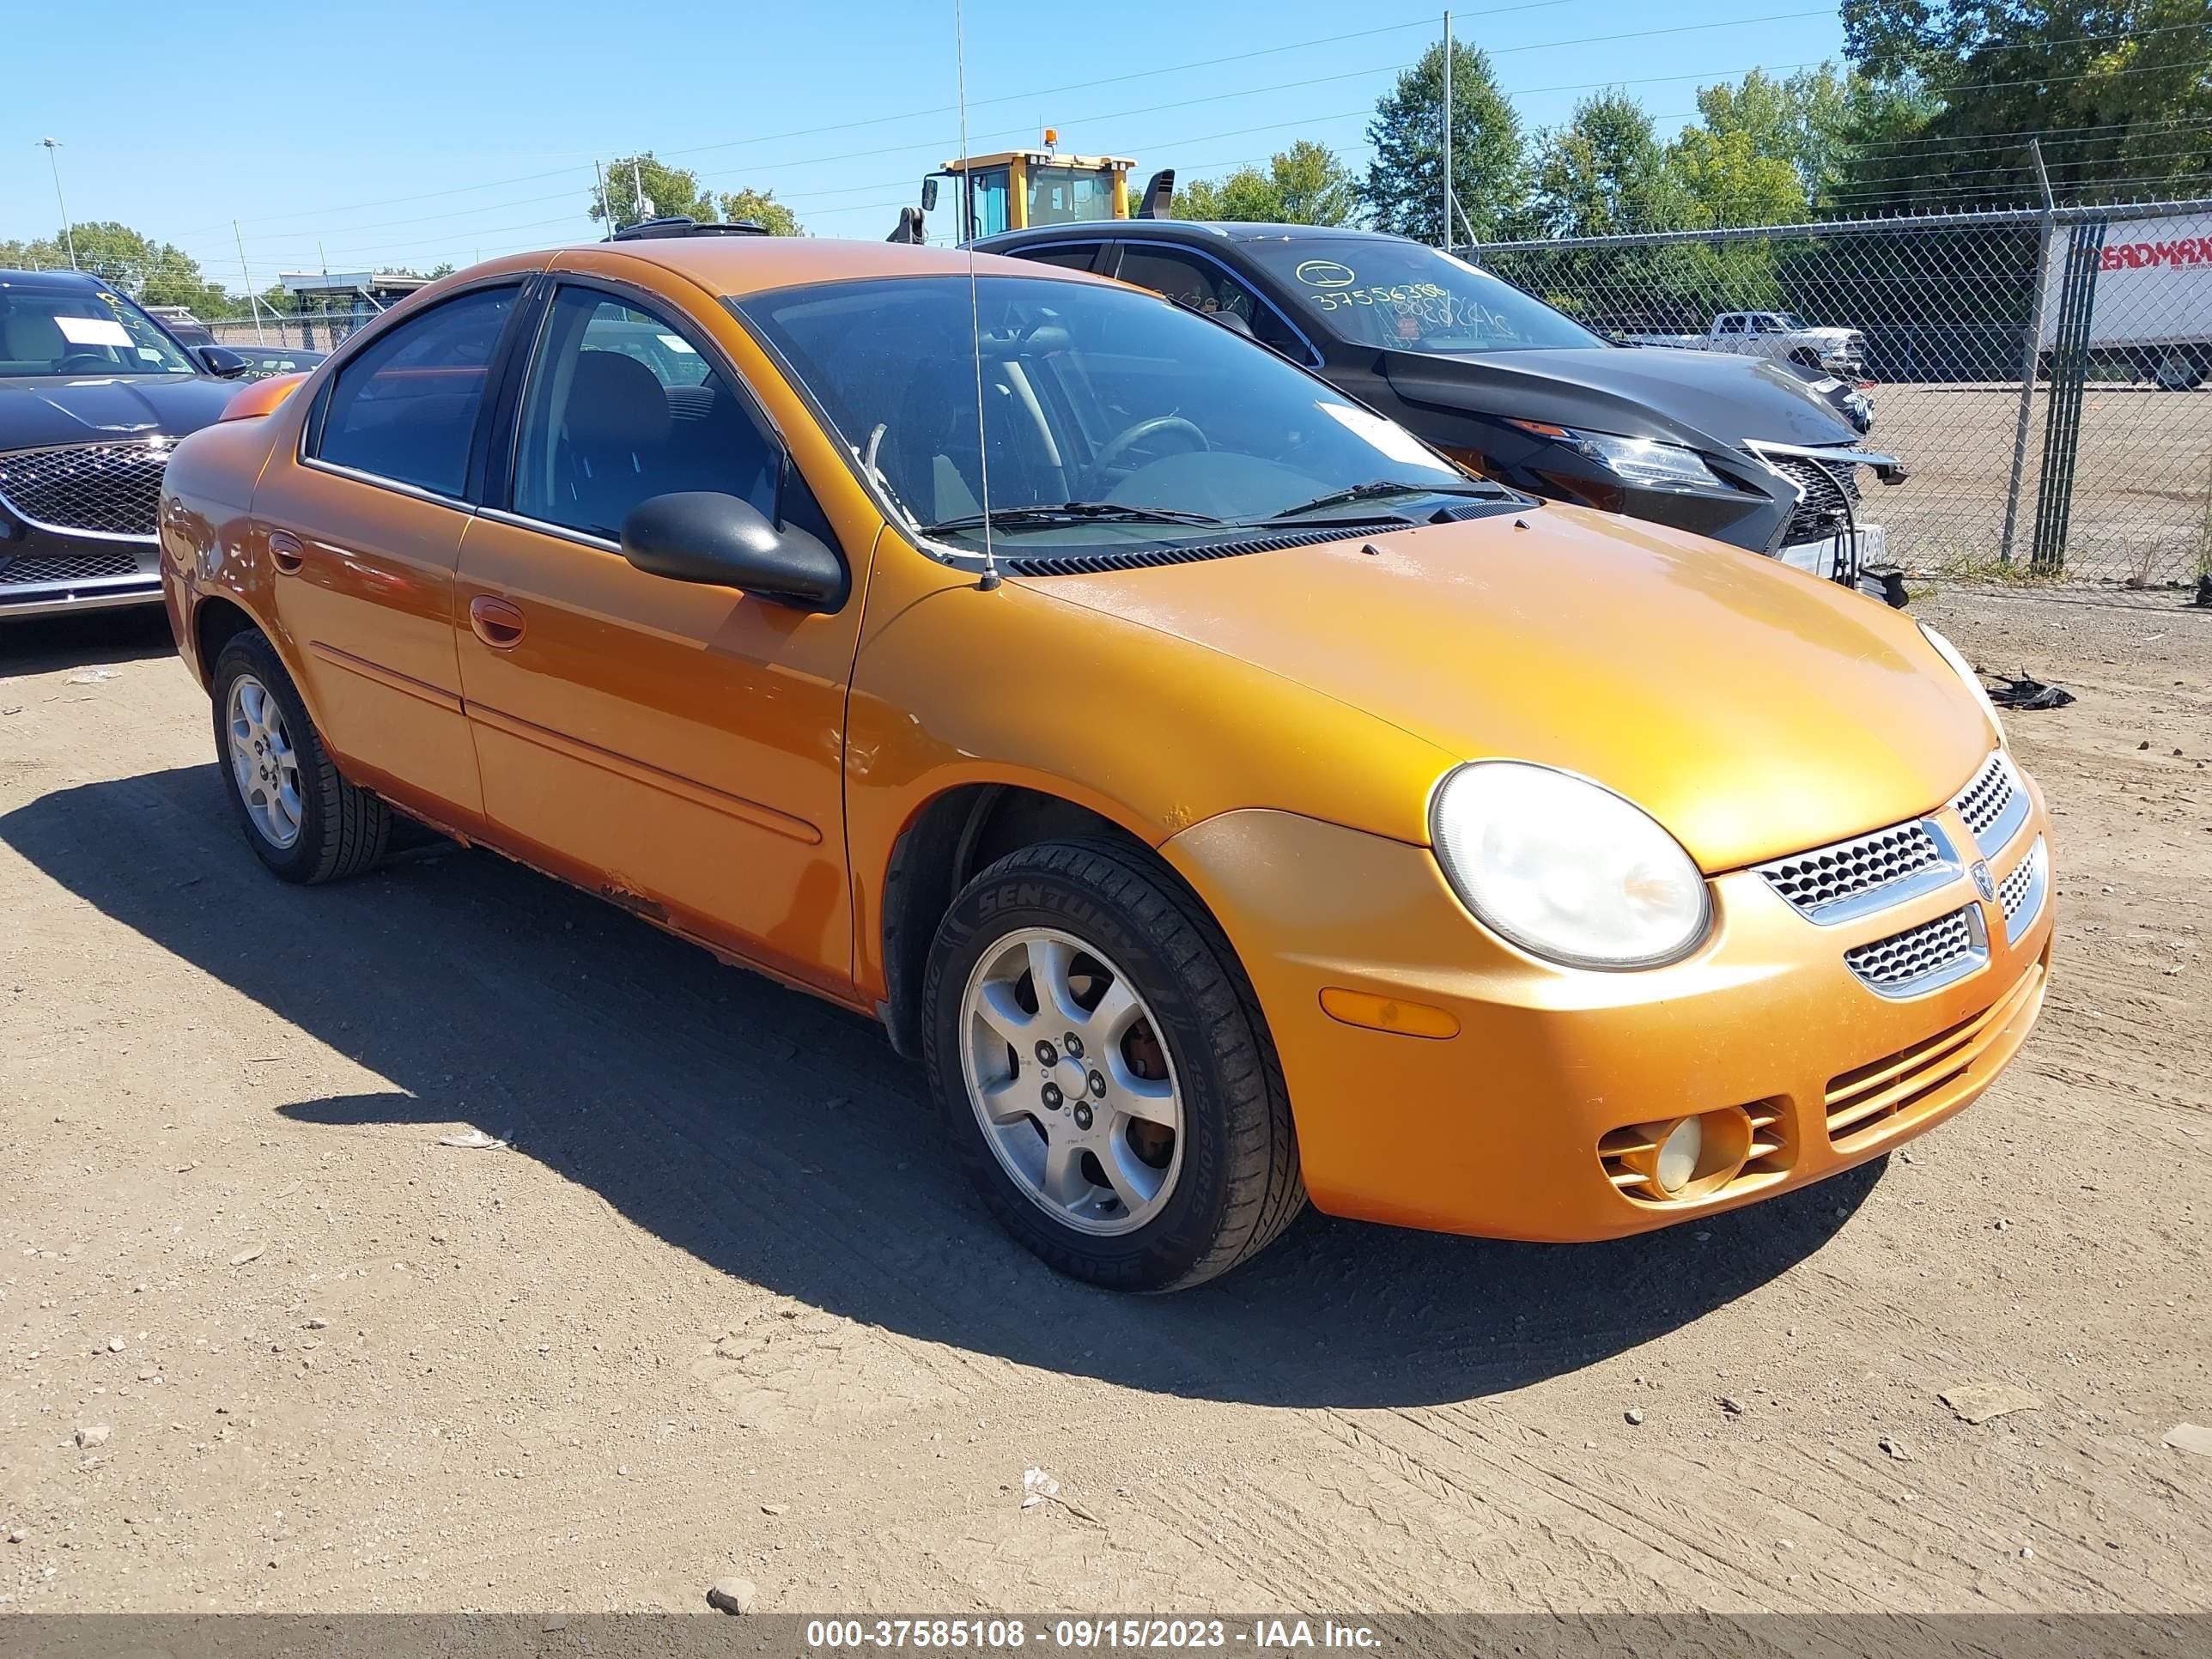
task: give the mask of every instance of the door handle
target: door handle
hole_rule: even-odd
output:
[[[510,601],[490,595],[479,595],[470,600],[469,613],[472,630],[483,643],[495,649],[508,650],[520,642],[526,630],[526,620],[523,611]]]
[[[300,538],[286,530],[272,530],[268,536],[268,546],[272,562],[279,571],[285,574],[297,574],[303,566],[306,549]]]

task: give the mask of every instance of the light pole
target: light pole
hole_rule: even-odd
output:
[[[77,260],[74,246],[73,228],[70,219],[58,174],[58,151],[60,147],[59,142],[49,137],[40,141],[48,152],[57,194],[57,200],[64,220],[65,238],[72,270],[77,269]]]

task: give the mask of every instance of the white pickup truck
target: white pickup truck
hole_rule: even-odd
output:
[[[1628,334],[1623,337],[1631,344],[1721,351],[1796,363],[1803,367],[1826,368],[1855,377],[1863,374],[1865,340],[1860,331],[1841,327],[1809,327],[1791,313],[1774,311],[1722,313],[1715,317],[1707,334]]]

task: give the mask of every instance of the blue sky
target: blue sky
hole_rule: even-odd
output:
[[[43,137],[60,139],[62,181],[74,219],[114,219],[185,247],[217,280],[240,286],[237,220],[257,289],[283,270],[457,262],[596,234],[585,217],[593,160],[649,147],[719,188],[772,187],[816,234],[882,238],[929,168],[959,152],[951,0],[849,6],[581,4],[570,0],[383,0],[355,11],[22,5],[7,24],[9,91],[0,105],[0,239],[46,234],[59,222]],[[1318,137],[1364,169],[1365,124],[1376,96],[1441,33],[1441,11],[1297,0],[1224,8],[1130,0],[1086,24],[1079,8],[965,0],[969,148],[977,151],[1034,142],[1054,125],[1066,149],[1135,156],[1142,173],[1172,164],[1185,179],[1217,176],[1300,137]],[[1587,89],[1623,84],[1672,132],[1693,113],[1695,88],[1759,65],[1778,70],[1840,57],[1838,15],[1814,0],[1695,0],[1666,9],[1621,0],[1505,0],[1453,9],[1455,37],[1483,46],[1530,126],[1560,121]]]

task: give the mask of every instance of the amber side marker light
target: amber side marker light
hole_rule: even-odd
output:
[[[1455,1036],[1461,1029],[1458,1019],[1449,1012],[1426,1005],[1334,987],[1322,989],[1319,999],[1325,1013],[1342,1023],[1395,1034],[1442,1041]]]

